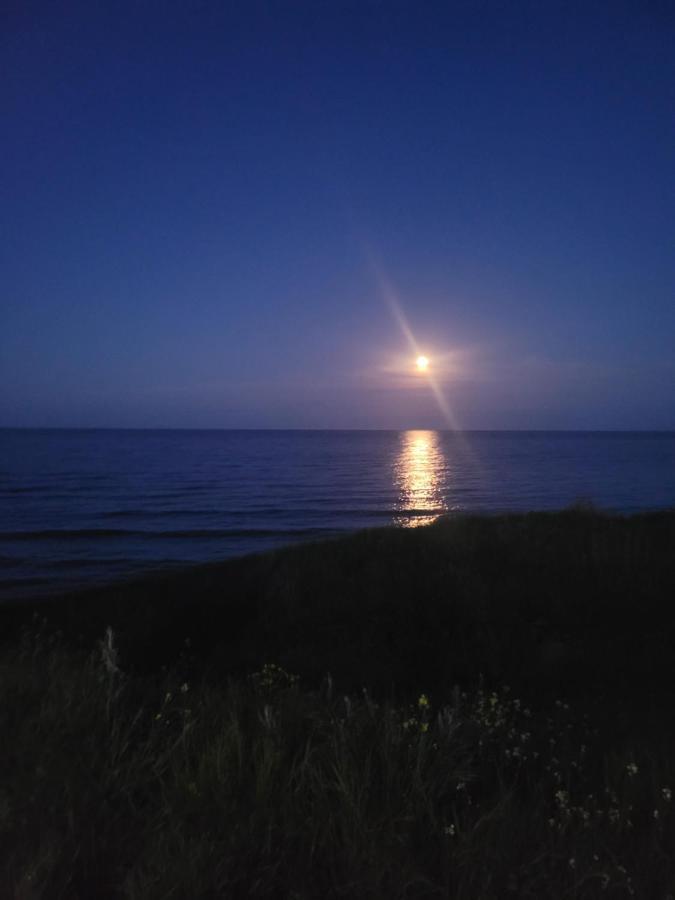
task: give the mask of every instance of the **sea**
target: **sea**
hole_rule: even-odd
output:
[[[560,509],[576,503],[591,503],[601,509],[625,513],[675,507],[675,432],[453,432],[426,430],[385,431],[83,430],[0,429],[0,599],[30,598],[132,578],[149,571],[188,566],[376,526],[418,527],[445,515]]]

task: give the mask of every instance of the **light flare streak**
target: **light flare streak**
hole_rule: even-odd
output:
[[[409,346],[413,359],[426,358],[423,349],[419,345],[410,326],[401,304],[393,288],[380,270],[375,267],[380,292]],[[433,369],[433,364],[423,369],[423,375],[428,382],[440,411],[450,429],[456,432],[462,432],[446,397],[441,384]]]

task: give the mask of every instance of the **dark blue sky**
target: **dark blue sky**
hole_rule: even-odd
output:
[[[17,4],[0,22],[2,289],[0,424],[24,426],[237,427],[445,427],[439,390],[455,423],[466,428],[675,428],[675,8],[672,3],[416,2],[89,2],[85,4]],[[431,358],[436,391],[410,368],[414,354],[395,309],[401,311],[419,348]]]

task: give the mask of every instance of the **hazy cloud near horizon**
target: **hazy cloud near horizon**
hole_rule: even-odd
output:
[[[315,382],[311,385],[288,382],[210,383],[169,383],[131,389],[120,399],[117,390],[73,385],[67,396],[59,396],[56,388],[47,394],[44,408],[15,409],[9,425],[32,427],[38,422],[45,427],[312,428],[446,429],[450,426],[424,381],[413,377],[393,387],[380,378],[361,375]],[[528,358],[518,363],[505,363],[475,377],[463,376],[440,385],[454,415],[455,425],[464,429],[669,429],[675,392],[675,372],[668,365],[653,373],[620,371],[584,363],[555,363]],[[661,390],[646,404],[643,398],[650,385],[650,374],[661,379]]]

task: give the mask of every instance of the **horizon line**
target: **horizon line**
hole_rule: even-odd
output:
[[[0,431],[122,431],[145,432],[288,432],[335,432],[349,433],[356,432],[379,433],[401,433],[411,431],[431,431],[462,434],[489,433],[527,434],[540,433],[634,434],[638,433],[653,434],[657,433],[668,434],[675,433],[675,427],[665,428],[475,428],[459,429],[415,426],[394,428],[362,427],[283,427],[173,426],[156,426],[152,427],[138,426],[50,426],[35,425],[24,426],[0,425]]]

